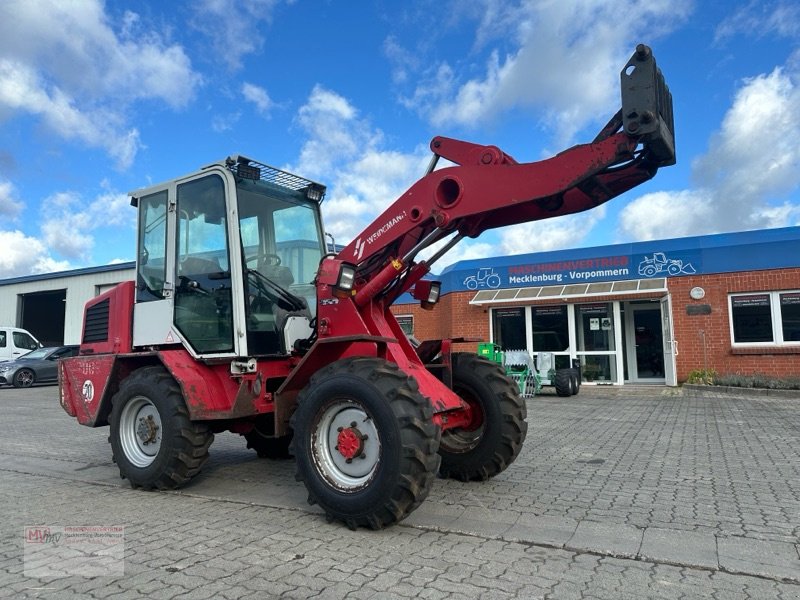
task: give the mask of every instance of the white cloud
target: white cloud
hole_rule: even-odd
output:
[[[196,13],[192,20],[192,25],[210,39],[212,54],[227,65],[230,70],[240,69],[243,56],[260,50],[264,42],[263,25],[271,21],[272,13],[280,0],[202,0],[193,6]]]
[[[306,104],[298,110],[297,122],[307,135],[297,164],[287,168],[312,179],[324,179],[330,189],[322,206],[327,231],[335,236],[337,244],[347,243],[395,200],[424,173],[430,155],[421,147],[408,154],[382,148],[383,136],[381,131],[370,126],[368,121],[360,117],[357,110],[346,98],[321,86],[315,86]]]
[[[777,68],[771,72],[745,81],[724,117],[719,130],[711,136],[708,152],[695,160],[692,167],[697,189],[644,195],[628,204],[620,215],[619,232],[623,239],[648,239],[792,225],[797,223],[800,206],[796,195],[800,185],[800,88],[797,83],[797,74]]]
[[[256,85],[246,82],[242,85],[241,92],[246,101],[253,103],[257,111],[263,115],[267,115],[273,107],[274,105],[266,90]]]
[[[221,133],[232,130],[241,118],[241,112],[237,112],[217,115],[212,118],[211,125],[212,130],[217,133]]]
[[[80,194],[72,192],[58,192],[45,199],[42,205],[43,219],[41,227],[42,239],[50,250],[69,259],[88,263],[95,244],[94,232],[99,229],[127,227],[131,229],[135,226],[136,214],[130,207],[127,195],[107,189],[87,204]]]
[[[733,104],[724,117],[720,130],[712,136],[708,153],[693,163],[694,174],[700,184],[718,190],[735,202],[751,201],[785,193],[800,185],[800,90],[791,76],[778,67],[770,75],[762,75],[746,81],[735,97]],[[768,135],[778,131],[780,135]]]
[[[75,107],[75,100],[58,88],[47,88],[30,69],[23,65],[6,60],[0,60],[0,105],[4,105],[16,112],[25,112],[41,117],[43,121],[54,133],[67,140],[79,140],[93,147],[103,148],[115,159],[122,169],[130,165],[140,145],[138,132],[135,128],[125,131],[120,127],[122,119],[118,114],[99,108],[92,112],[83,112]]]
[[[537,109],[545,114],[545,122],[556,130],[560,142],[569,141],[575,133],[599,115],[606,119],[608,110],[614,111],[618,102],[618,72],[644,32],[652,40],[682,22],[690,12],[691,4],[688,0],[643,2],[628,0],[565,0],[561,2],[521,2],[500,8],[486,1],[477,35],[479,42],[486,43],[494,39],[511,46],[509,51],[492,50],[480,75],[464,77],[461,65],[439,63],[423,76],[414,93],[405,101],[406,105],[422,112],[436,125],[457,124],[468,126],[492,120],[503,112],[514,108]],[[399,49],[393,48],[389,56],[403,56]],[[464,11],[475,12],[474,7],[464,7]]]
[[[682,237],[699,233],[713,233],[721,231],[715,218],[713,201],[706,191],[683,190],[678,192],[657,192],[644,195],[627,204],[620,214],[619,227],[624,234],[623,239],[647,240]]]
[[[582,243],[596,225],[606,217],[606,206],[602,205],[591,210],[575,214],[536,221],[499,229],[500,241],[500,254],[507,255],[545,251],[577,247]]]
[[[186,106],[191,100],[200,81],[182,47],[167,42],[155,31],[143,29],[140,17],[128,10],[115,28],[100,0],[87,0],[77,3],[66,3],[49,0],[8,0],[0,5],[0,110],[13,114],[29,114],[39,117],[49,129],[64,139],[81,142],[109,153],[123,170],[130,165],[141,146],[138,131],[127,124],[126,110],[134,100],[154,99],[176,109]]]
[[[0,180],[0,217],[15,219],[21,211],[23,207],[23,203],[17,200],[15,188],[11,182]]]
[[[793,2],[780,1],[776,2],[760,2],[752,1],[739,7],[721,22],[715,32],[715,41],[719,42],[727,40],[739,35],[759,36],[776,35],[781,37],[792,38],[800,35],[800,6]]]
[[[71,266],[68,262],[54,260],[43,243],[38,238],[30,237],[18,230],[12,231],[0,231],[0,247],[4,248],[0,256],[0,278],[5,278],[65,270]]]

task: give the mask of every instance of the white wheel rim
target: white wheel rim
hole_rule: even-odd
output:
[[[136,396],[127,402],[123,409],[120,417],[119,434],[122,449],[127,459],[134,465],[141,468],[149,466],[158,454],[161,444],[163,427],[158,411],[148,398],[141,396]]]
[[[318,424],[312,438],[312,452],[317,468],[329,484],[342,491],[355,491],[366,486],[373,476],[380,462],[381,445],[377,429],[373,420],[362,407],[350,401],[344,400],[334,400],[325,408],[317,422]],[[344,435],[352,440],[356,436],[362,437],[357,454],[346,451],[340,451],[339,444]]]

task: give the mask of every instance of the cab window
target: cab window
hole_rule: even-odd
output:
[[[160,192],[139,199],[139,242],[137,266],[137,303],[163,299],[163,288],[166,277],[166,252],[167,190]]]
[[[18,348],[33,350],[39,347],[38,343],[30,336],[23,332],[13,332],[13,337],[14,345]]]

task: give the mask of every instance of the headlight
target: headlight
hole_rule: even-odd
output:
[[[347,291],[352,290],[354,284],[355,270],[354,266],[347,264],[342,264],[339,275],[336,287],[342,290]]]
[[[428,280],[419,280],[416,284],[413,290],[412,295],[415,299],[420,300],[422,309],[431,310],[439,300],[441,291],[441,282]]]
[[[6,372],[12,370],[13,366],[9,365],[0,364],[0,372]]]
[[[427,302],[431,304],[435,304],[439,300],[440,292],[440,288],[441,284],[438,282],[433,282],[430,289],[428,297]]]

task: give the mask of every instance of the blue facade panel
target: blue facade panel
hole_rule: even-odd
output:
[[[785,228],[691,237],[491,258],[459,262],[445,269],[440,276],[444,293],[521,287],[542,286],[720,273],[751,271],[800,267],[800,227]]]

